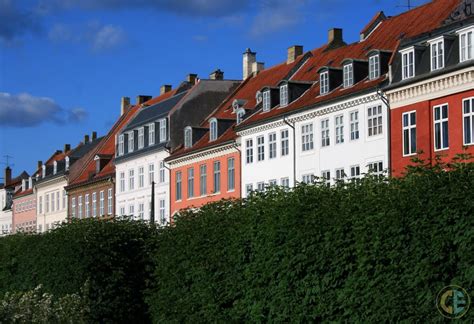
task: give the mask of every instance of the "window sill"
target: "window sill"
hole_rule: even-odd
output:
[[[418,153],[413,153],[409,154],[405,154],[407,155],[403,154],[402,156],[403,158],[416,156]]]
[[[449,150],[449,147],[445,148],[437,149],[434,149],[434,152],[441,152]]]

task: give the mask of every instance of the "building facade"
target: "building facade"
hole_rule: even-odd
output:
[[[21,187],[15,192],[13,196],[12,215],[12,223],[13,233],[35,233],[37,229],[36,210],[36,196],[34,192],[33,184],[33,180],[30,176],[29,180],[23,179]]]
[[[19,177],[12,178],[12,172],[11,168],[7,166],[4,173],[4,183],[0,184],[0,236],[4,236],[13,233],[13,209],[12,211],[13,203],[13,197],[14,193],[20,190],[22,184],[22,180],[27,180],[29,177],[25,171],[18,176]]]

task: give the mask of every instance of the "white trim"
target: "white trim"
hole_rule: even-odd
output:
[[[221,156],[237,152],[236,143],[229,144],[213,148],[203,151],[183,156],[167,162],[170,168],[170,169],[174,169],[182,167],[192,163],[196,163],[201,162]]]
[[[403,113],[402,114],[402,156],[404,157],[408,157],[412,156],[417,155],[417,154],[416,150],[414,153],[406,154],[404,152],[404,133],[406,127],[408,130],[412,130],[410,129],[414,127],[410,127],[411,125],[407,127],[404,126],[403,123],[403,116],[406,115],[410,116],[411,113],[415,113],[415,131],[416,129],[416,128],[418,120],[417,115],[417,111],[415,110],[410,110],[412,111],[407,111]],[[408,150],[411,150],[411,136],[410,138],[409,147],[410,149]],[[416,139],[415,137],[415,141],[417,141]]]
[[[447,150],[449,150],[449,114],[450,116],[449,109],[449,103],[443,103],[432,107],[433,119],[432,118],[433,128],[433,144],[434,152],[439,152]],[[435,109],[445,107],[443,106],[447,106],[447,116],[446,120],[448,123],[448,146],[443,148],[439,149],[436,148],[436,129],[435,124],[436,126],[435,113]],[[442,113],[442,109],[440,109],[440,119],[438,123],[442,125],[445,120],[443,118]],[[443,138],[441,135],[441,143],[442,145]],[[441,133],[443,132],[441,127]]]
[[[474,136],[472,128],[471,131],[471,143],[466,143],[465,140],[465,126],[464,119],[466,116],[466,114],[464,112],[464,106],[466,101],[471,101],[471,111],[468,115],[470,116],[471,123],[471,127],[472,125],[474,117],[474,95],[473,97],[463,98],[462,103],[462,117],[463,131],[462,135],[463,139],[463,145],[466,146],[470,146],[474,145]]]

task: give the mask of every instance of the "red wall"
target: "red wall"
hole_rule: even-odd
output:
[[[413,164],[412,160],[415,156],[426,161],[433,160],[438,155],[442,156],[442,161],[448,162],[459,153],[463,152],[463,105],[462,100],[474,96],[474,90],[464,92],[428,101],[425,101],[391,110],[391,168],[394,176],[401,176],[404,172],[406,166]],[[443,104],[448,104],[449,142],[449,149],[434,152],[434,130],[433,107]],[[417,121],[416,125],[417,137],[417,151],[423,151],[423,154],[407,157],[403,157],[402,113],[415,110]],[[474,145],[469,145],[466,152],[474,154]]]
[[[240,153],[236,152],[233,153],[205,160],[190,164],[171,170],[170,187],[170,195],[171,201],[170,206],[171,216],[181,209],[199,207],[207,203],[218,201],[222,199],[237,198],[241,197]],[[214,161],[221,161],[220,193],[216,194],[212,194],[213,188],[213,165]],[[227,165],[228,158],[234,158],[235,180],[235,189],[229,193],[227,187],[228,172]],[[200,196],[200,165],[207,164],[207,194],[204,196]],[[187,183],[188,179],[188,169],[192,167],[194,168],[194,198],[188,199]],[[182,176],[182,201],[176,201],[176,173],[181,170]]]

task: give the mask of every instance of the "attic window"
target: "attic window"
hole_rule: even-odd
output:
[[[343,72],[344,88],[352,87],[354,79],[353,70],[353,65],[354,64],[350,63],[343,66]]]
[[[184,144],[185,148],[190,148],[192,145],[192,128],[188,126],[184,130]]]
[[[215,141],[217,138],[218,134],[217,123],[217,119],[214,118],[210,120],[210,141]]]
[[[460,62],[462,62],[473,59],[474,57],[474,50],[473,46],[474,36],[474,29],[470,29],[468,30],[463,32],[459,34],[460,46]]]
[[[320,93],[323,94],[327,94],[329,91],[329,72],[327,71],[320,73]]]
[[[142,127],[138,129],[138,149],[142,149],[144,146],[145,141],[144,138],[144,127]]]
[[[122,156],[124,153],[124,136],[122,133],[120,136],[119,134],[118,145],[118,156]]]
[[[271,106],[270,92],[271,91],[267,90],[263,92],[263,110],[264,112],[268,112],[270,110]]]
[[[414,77],[415,75],[415,66],[414,57],[415,53],[414,52],[414,48],[410,48],[408,49],[400,52],[402,56],[402,78],[403,80]]]
[[[45,178],[46,174],[46,165],[43,164],[42,167],[42,178]]]
[[[133,152],[134,150],[134,131],[130,131],[132,132],[129,132],[128,137],[128,152]]]
[[[239,124],[243,121],[243,118],[245,114],[245,110],[242,108],[241,108],[236,111],[236,123]]]
[[[288,89],[288,84],[285,84],[280,87],[280,106],[282,107],[287,106],[289,102]]]
[[[53,168],[53,174],[56,175],[57,171],[57,161],[54,161]]]
[[[380,77],[380,60],[379,55],[374,55],[369,57],[369,79],[372,80],[376,79]]]
[[[431,71],[439,70],[440,69],[444,68],[444,41],[443,37],[428,41],[430,48],[431,67]]]
[[[69,157],[66,157],[65,160],[65,170],[68,171],[69,169],[70,164],[70,160]]]

